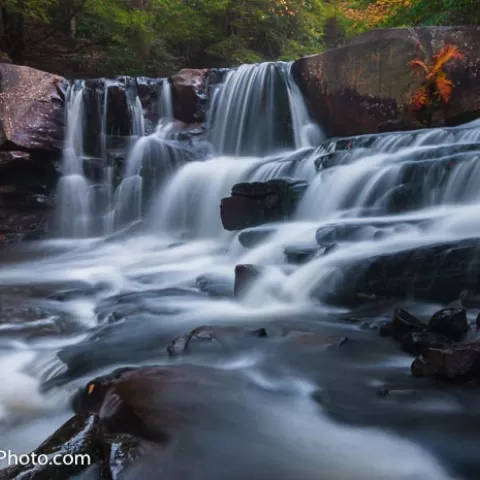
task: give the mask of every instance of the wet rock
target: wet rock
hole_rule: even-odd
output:
[[[234,283],[231,278],[226,278],[222,276],[216,275],[201,275],[196,280],[196,285],[201,291],[206,293],[212,297],[228,298],[233,296],[234,287]]]
[[[65,80],[61,77],[24,66],[0,63],[0,146],[7,142],[21,149],[52,151],[62,149],[64,122],[64,96]]]
[[[378,329],[380,336],[384,337],[388,337],[392,336],[392,322],[390,322],[384,321],[383,323],[379,325]]]
[[[271,235],[275,233],[277,229],[273,227],[267,226],[261,226],[259,227],[247,228],[243,230],[239,233],[238,238],[240,244],[246,248],[253,248],[260,243],[265,240]]]
[[[314,163],[317,171],[319,171],[334,167],[336,166],[348,164],[352,159],[352,150],[337,150],[335,151],[323,154],[315,159]]]
[[[231,196],[222,199],[220,207],[220,213],[223,226],[226,230],[234,231],[267,223],[280,221],[290,218],[309,184],[303,181],[284,179],[276,179],[261,183],[260,182],[236,184],[232,189]]]
[[[430,320],[428,327],[429,331],[443,335],[455,341],[460,341],[465,337],[469,329],[469,325],[467,320],[466,311],[462,309],[450,308],[446,308],[435,313]]]
[[[29,454],[30,460],[26,465],[13,465],[0,471],[0,480],[61,480],[72,477],[98,462],[102,462],[104,457],[104,445],[101,428],[98,417],[91,415],[76,415],[70,419],[36,449]],[[39,462],[39,457],[48,456],[52,458],[55,454],[57,459],[72,454],[75,461],[62,462],[58,465],[42,464],[43,460]]]
[[[115,370],[109,374],[93,379],[73,397],[72,402],[75,413],[92,413],[99,416],[100,423],[110,434],[126,434],[162,445],[170,441],[181,426],[203,418],[206,412],[218,398],[218,392],[223,391],[228,392],[229,386],[238,383],[238,379],[234,379],[231,372],[193,365],[180,365],[162,366],[128,367]]]
[[[168,79],[163,79],[143,77],[136,77],[136,87],[139,99],[142,105],[145,122],[146,133],[152,133],[157,125],[160,118],[159,114],[160,110],[159,106],[161,99],[161,90],[163,81],[168,82]]]
[[[209,71],[208,69],[184,69],[172,76],[170,80],[173,88],[174,116],[179,120],[188,124],[193,123],[203,122],[201,104],[206,94],[206,77]]]
[[[145,448],[146,444],[139,439],[131,435],[126,434],[112,435],[104,434],[105,447],[104,452],[104,460],[102,472],[102,478],[114,480],[122,480],[138,460],[145,457],[146,454],[153,455],[155,450],[150,446],[150,448]],[[154,453],[156,456],[161,455],[160,450]]]
[[[319,245],[325,247],[329,247],[340,242],[347,242],[380,239],[393,233],[412,228],[424,228],[429,224],[429,220],[415,220],[400,222],[391,221],[391,220],[372,222],[366,222],[362,221],[350,223],[341,223],[323,226],[318,229],[316,233],[316,240]]]
[[[413,28],[382,29],[364,33],[345,46],[317,55],[302,58],[293,63],[292,74],[299,84],[314,118],[326,128],[326,134],[330,137],[356,135],[376,132],[415,129],[421,126],[419,120],[412,115],[405,115],[403,106],[408,102],[411,95],[421,86],[422,77],[413,75],[408,62],[418,57],[426,61],[446,43],[457,46],[465,56],[463,60],[448,63],[446,69],[454,85],[452,97],[445,112],[434,117],[432,126],[458,125],[480,116],[478,73],[480,69],[480,57],[476,47],[480,40],[480,30],[475,27],[417,27]]]
[[[192,345],[195,350],[203,345],[215,345],[224,348],[228,348],[229,344],[237,339],[244,339],[250,337],[266,337],[267,333],[265,329],[261,328],[256,330],[247,330],[239,327],[227,326],[201,326],[178,338],[173,340],[167,347],[167,351],[170,356],[174,356],[187,353],[191,351]]]
[[[414,360],[411,367],[411,371],[414,376],[420,378],[429,378],[449,381],[464,382],[480,379],[480,343],[476,342],[468,344],[462,344],[454,345],[443,348],[429,348],[424,351],[421,357]]]
[[[418,319],[416,317],[405,310],[397,308],[394,312],[392,319],[391,328],[391,334],[394,339],[400,342],[404,340],[405,335],[415,332],[422,332],[426,330],[426,325],[424,324]]]
[[[284,254],[288,263],[295,264],[302,264],[306,263],[311,260],[317,255],[319,250],[318,247],[300,246],[291,246],[284,249]]]
[[[472,308],[476,309],[480,308],[480,295],[478,294],[472,293],[468,291],[463,291],[460,295],[460,302],[461,306],[468,309],[468,308]]]
[[[240,298],[264,272],[264,268],[254,265],[244,264],[246,265],[237,265],[235,269],[234,298]]]
[[[53,157],[37,152],[15,151],[2,151],[0,155],[0,244],[13,243],[23,240],[32,240],[43,237],[47,233],[49,221],[53,212],[54,202],[54,191],[58,178],[58,174],[53,165]]]
[[[405,351],[416,356],[421,355],[427,348],[442,348],[452,343],[448,337],[437,333],[427,332],[411,332],[406,334],[403,339],[402,346]]]
[[[373,295],[377,297],[409,299],[445,304],[458,299],[462,291],[467,290],[480,293],[480,276],[476,273],[480,272],[480,241],[476,239],[468,239],[455,242],[441,243],[401,251],[393,253],[374,256],[359,261],[343,269],[345,281],[342,285],[342,289],[332,293],[329,301],[340,304],[347,302],[351,302],[360,295]]]
[[[348,340],[348,336],[343,336],[339,337],[335,336],[328,336],[322,335],[316,332],[302,331],[293,331],[286,334],[285,340],[291,345],[298,347],[309,349],[340,347],[344,345]]]
[[[384,398],[390,397],[391,398],[393,397],[397,399],[410,399],[417,396],[417,391],[412,389],[399,387],[386,387],[378,389],[378,396]]]

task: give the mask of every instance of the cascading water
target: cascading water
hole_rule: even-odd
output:
[[[171,87],[167,79],[161,79],[158,84],[158,114],[160,119],[158,125],[152,134],[146,136],[143,109],[135,84],[129,78],[122,82],[108,80],[100,87],[88,87],[88,81],[75,81],[69,88],[67,95],[66,119],[67,131],[62,164],[62,174],[58,191],[58,201],[57,224],[59,235],[63,237],[85,237],[113,232],[118,228],[141,219],[145,208],[145,200],[158,186],[160,181],[166,179],[184,160],[185,154],[172,139],[173,112]],[[98,115],[100,130],[94,138],[85,131],[84,125],[92,119],[92,111]],[[124,117],[119,121],[113,108],[125,104]],[[87,90],[101,90],[91,95]],[[124,166],[120,164],[124,156]],[[90,151],[98,153],[91,156]]]
[[[145,135],[138,94],[132,88],[124,97],[129,114],[116,121],[103,89],[83,81],[71,83],[67,99],[67,134],[59,189],[58,220],[61,236],[85,238],[46,240],[20,250],[0,272],[0,291],[23,297],[27,305],[46,312],[38,338],[15,325],[7,327],[0,363],[10,380],[0,392],[0,418],[22,418],[0,432],[14,451],[24,452],[39,445],[71,412],[61,404],[74,388],[119,366],[196,364],[224,372],[236,381],[208,400],[211,410],[197,422],[184,424],[171,453],[164,477],[170,479],[186,476],[174,467],[193,464],[200,480],[293,478],[335,480],[454,480],[432,456],[432,452],[469,480],[479,477],[477,397],[427,390],[416,395],[414,401],[376,396],[377,387],[410,385],[405,376],[411,359],[357,324],[347,307],[330,306],[326,293],[337,287],[336,268],[378,255],[466,236],[480,236],[480,222],[476,221],[479,197],[476,192],[480,131],[475,123],[463,127],[324,140],[321,131],[310,121],[299,90],[289,75],[290,64],[270,63],[242,66],[229,72],[224,82],[214,88],[207,120],[210,149],[201,161],[190,161],[188,150],[177,143],[169,84],[159,81],[161,121]],[[267,226],[273,232],[248,250],[240,244],[236,234],[224,232],[219,217],[219,204],[235,183],[287,178],[306,179],[310,184],[292,221]],[[259,264],[265,271],[243,297],[232,298],[236,264]],[[189,338],[189,358],[172,362],[166,358],[166,344],[203,324],[210,327]],[[209,331],[224,326],[268,333],[263,344],[246,335],[247,348]],[[286,264],[285,249],[304,246],[316,248],[314,257],[305,264]],[[100,236],[144,217],[142,233]],[[211,386],[206,378],[192,396],[179,398],[188,415],[204,388]],[[345,334],[350,338],[342,349],[327,348]],[[139,469],[126,478],[158,478]],[[245,378],[255,386],[255,393],[243,387]],[[22,391],[21,414],[14,396]],[[108,83],[112,96],[120,84]],[[159,400],[173,395],[167,388]],[[26,376],[28,361],[35,364]],[[97,122],[96,138],[90,125]],[[31,271],[43,272],[37,279]]]
[[[290,76],[291,63],[271,63],[255,65],[243,65],[229,73],[224,83],[219,86],[213,97],[210,114],[210,139],[215,153],[239,156],[265,155],[279,149],[291,149],[318,145],[322,137],[319,128],[310,121],[298,87]]]

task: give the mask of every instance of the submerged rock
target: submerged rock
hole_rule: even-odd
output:
[[[240,244],[246,248],[253,248],[260,243],[265,240],[276,232],[276,228],[272,226],[258,226],[260,227],[247,228],[243,230],[239,233],[238,238]]]
[[[243,328],[231,326],[201,326],[180,337],[173,340],[167,347],[167,351],[170,356],[174,356],[184,354],[190,352],[193,345],[194,350],[203,345],[210,346],[214,345],[223,349],[228,348],[231,343],[237,340],[243,340],[249,337],[258,338],[267,337],[266,329],[262,328],[255,330],[247,330]]]
[[[297,206],[308,185],[305,181],[286,179],[276,179],[265,182],[244,183],[233,185],[231,196],[222,199],[220,207],[220,213],[223,226],[226,230],[233,231],[284,220],[290,218]]]
[[[302,264],[306,263],[311,260],[317,255],[319,251],[318,247],[306,246],[290,246],[285,248],[284,253],[286,259],[288,263],[295,264]]]

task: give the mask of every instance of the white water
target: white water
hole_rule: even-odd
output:
[[[382,207],[381,199],[404,179],[405,164],[423,148],[428,160],[430,148],[480,142],[479,128],[380,136],[374,144],[355,149],[349,163],[315,172],[314,161],[319,152],[335,151],[334,141],[314,150],[322,135],[310,122],[296,86],[285,83],[285,64],[277,71],[272,63],[258,66],[245,66],[230,74],[212,104],[211,117],[213,150],[223,155],[178,167],[182,162],[170,140],[172,110],[169,101],[163,110],[165,117],[151,136],[139,135],[139,123],[131,127],[138,137],[127,158],[124,178],[113,195],[101,233],[112,232],[115,227],[142,218],[146,206],[142,194],[145,180],[140,173],[146,165],[167,170],[166,181],[149,186],[156,194],[145,223],[150,227],[142,236],[113,240],[102,236],[92,237],[92,215],[85,191],[91,187],[80,170],[82,153],[82,116],[81,87],[69,95],[68,141],[63,163],[66,174],[61,185],[60,218],[65,228],[63,236],[87,237],[73,240],[57,239],[39,244],[40,252],[0,270],[0,286],[39,285],[53,291],[72,288],[76,285],[97,287],[96,294],[85,299],[66,300],[62,308],[70,313],[70,322],[89,329],[98,323],[94,308],[114,294],[172,288],[194,289],[197,277],[208,274],[232,284],[235,264],[252,263],[271,267],[243,300],[213,299],[206,297],[165,295],[153,300],[155,306],[175,310],[174,316],[155,315],[155,323],[174,336],[202,324],[217,325],[243,324],[268,326],[313,312],[323,319],[334,309],[311,302],[310,293],[321,283],[326,289],[336,287],[331,277],[336,266],[373,255],[473,235],[480,235],[480,221],[477,213],[479,198],[474,188],[478,181],[477,153],[469,153],[436,191],[438,176],[425,175],[418,209],[399,216],[387,210],[367,217],[360,207]],[[251,352],[228,364],[221,358],[213,362],[214,367],[242,370],[268,391],[279,389],[277,384],[293,386],[294,398],[278,405],[259,405],[256,437],[249,440],[271,461],[284,467],[285,480],[293,478],[332,480],[445,480],[452,479],[429,453],[399,436],[379,430],[341,426],[317,411],[306,397],[311,391],[309,379],[304,382],[301,373],[280,371],[267,381],[260,373],[269,357],[262,352]],[[240,246],[235,234],[223,231],[219,216],[219,203],[236,182],[259,181],[286,176],[307,179],[312,182],[293,222],[277,226],[277,231],[255,249],[247,250]],[[57,373],[58,361],[50,363],[59,345],[28,340],[20,345],[26,351],[2,357],[10,384],[0,395],[0,414],[11,416],[19,409],[40,419],[48,418],[50,401],[38,393],[39,375],[47,375],[42,368],[26,376],[27,360],[46,365]],[[433,220],[426,231],[413,226],[404,232],[392,229],[386,238],[374,241],[372,228],[358,241],[340,246],[339,250],[297,268],[283,264],[285,246],[314,243],[317,228],[335,223],[393,221],[401,223],[420,218]],[[278,146],[278,111],[274,105],[278,85],[285,90],[291,125],[292,147]],[[37,429],[34,443],[21,440],[24,428],[3,435],[13,444],[28,449],[39,443]],[[15,408],[15,395],[21,394],[24,400]]]

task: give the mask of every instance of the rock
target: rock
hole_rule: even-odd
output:
[[[248,227],[258,226],[267,223],[280,221],[290,218],[309,184],[303,181],[284,179],[276,179],[262,183],[258,182],[237,184],[233,186],[231,196],[221,200],[220,211],[223,227],[230,231],[241,230]]]
[[[452,343],[449,338],[441,334],[428,332],[422,331],[424,332],[410,332],[405,335],[402,341],[402,346],[405,351],[416,356],[420,355],[428,348],[442,348]]]
[[[76,415],[70,419],[36,449],[28,455],[31,459],[24,465],[13,465],[0,471],[0,480],[19,480],[23,479],[46,480],[60,480],[73,477],[98,462],[104,461],[104,445],[101,428],[98,417],[91,415]],[[57,462],[60,457],[67,455],[72,455],[75,461],[62,462],[58,465],[46,464],[42,466],[43,460],[38,461],[40,457],[57,455]]]
[[[331,294],[329,301],[338,304],[357,302],[360,296],[371,296],[389,298],[420,300],[445,304],[458,299],[462,291],[467,290],[480,293],[480,254],[480,241],[476,239],[468,239],[455,242],[439,243],[401,251],[389,254],[383,254],[360,260],[349,266],[342,268],[344,282],[339,289]]]
[[[422,125],[413,115],[405,115],[412,94],[421,86],[422,78],[418,75],[413,75],[409,62],[417,57],[427,61],[447,43],[457,46],[464,55],[463,61],[451,61],[446,67],[447,73],[454,83],[453,93],[444,115],[435,115],[431,126],[458,125],[480,116],[480,87],[478,80],[480,69],[480,55],[477,47],[480,42],[480,27],[430,27],[379,29],[362,34],[349,44],[320,54],[301,58],[292,65],[292,73],[303,93],[313,116],[324,128],[328,137],[356,135],[379,132],[414,129]]]
[[[196,285],[201,291],[207,293],[210,297],[228,298],[233,297],[234,283],[230,277],[226,278],[222,276],[218,275],[203,275],[196,278]]]
[[[18,241],[22,240],[40,238],[46,234],[54,203],[54,191],[58,178],[58,174],[51,161],[38,152],[14,151],[0,151],[0,235],[1,233],[0,243],[7,243],[11,240]]]
[[[173,87],[174,117],[186,123],[198,123],[204,120],[201,116],[201,103],[206,95],[206,77],[209,71],[208,69],[184,69],[172,76],[170,80]]]
[[[443,348],[429,348],[424,351],[421,357],[414,360],[411,367],[411,371],[414,376],[420,378],[424,377],[442,380],[463,382],[480,379],[480,343],[476,343],[464,344],[455,345]]]
[[[412,398],[417,396],[417,391],[409,388],[395,387],[385,387],[378,390],[378,396],[384,398],[388,397],[392,397],[406,399]]]
[[[392,336],[392,322],[385,322],[385,321],[380,325],[379,325],[378,329],[380,336],[384,337],[388,337]]]
[[[389,220],[373,222],[368,222],[363,221],[333,224],[320,227],[316,232],[316,240],[318,244],[323,247],[329,247],[340,242],[347,242],[379,239],[392,233],[396,233],[400,231],[415,228],[421,229],[427,227],[431,222],[427,220],[419,220],[415,219],[401,222],[397,222]]]
[[[262,267],[254,265],[248,265],[236,265],[235,270],[234,297],[239,298],[243,296],[257,279],[262,275],[263,271]]]
[[[228,347],[231,340],[240,339],[244,339],[250,337],[267,337],[266,329],[262,328],[255,330],[246,330],[240,327],[228,326],[201,326],[178,338],[173,340],[167,347],[167,351],[170,356],[174,356],[184,354],[190,351],[192,344],[196,346],[206,345],[211,346],[212,344],[224,348]]]
[[[163,82],[168,82],[168,79],[163,79],[143,77],[136,77],[136,87],[139,99],[142,105],[145,122],[146,133],[152,133],[157,125],[160,118],[160,107],[162,87]]]
[[[394,312],[392,320],[391,329],[391,334],[394,339],[400,342],[402,342],[405,336],[406,335],[413,332],[422,332],[426,329],[426,325],[425,325],[418,319],[414,316],[408,312],[402,309],[397,308]]]
[[[469,330],[469,325],[467,320],[466,311],[462,309],[450,308],[446,308],[435,313],[430,320],[428,327],[429,331],[443,335],[455,341],[459,341],[463,339]]]
[[[0,62],[0,146],[8,142],[16,148],[34,150],[57,151],[62,148],[64,129],[64,100],[65,80],[61,77],[24,66],[19,66]]]
[[[317,255],[319,250],[318,247],[304,246],[290,246],[285,248],[284,254],[288,263],[295,264],[302,264],[306,263],[312,259]]]
[[[348,337],[344,336],[340,337],[334,336],[328,336],[322,335],[316,332],[302,331],[293,331],[286,334],[285,340],[290,344],[299,347],[310,349],[341,347],[348,341]]]
[[[200,420],[218,399],[220,392],[228,392],[233,385],[238,385],[240,380],[234,377],[231,372],[211,368],[185,364],[161,366],[128,367],[115,370],[109,374],[95,378],[76,394],[72,400],[73,409],[78,414],[94,414],[99,416],[100,423],[105,430],[111,434],[126,434],[162,445],[169,442],[177,432],[180,426]]]
[[[475,294],[468,291],[463,291],[460,295],[460,302],[461,306],[468,309],[469,308],[479,309],[480,307],[480,296],[479,294]]]
[[[258,226],[260,227],[247,228],[243,230],[239,233],[238,238],[240,244],[246,248],[253,248],[260,243],[276,232],[278,230],[274,227],[266,226]]]

